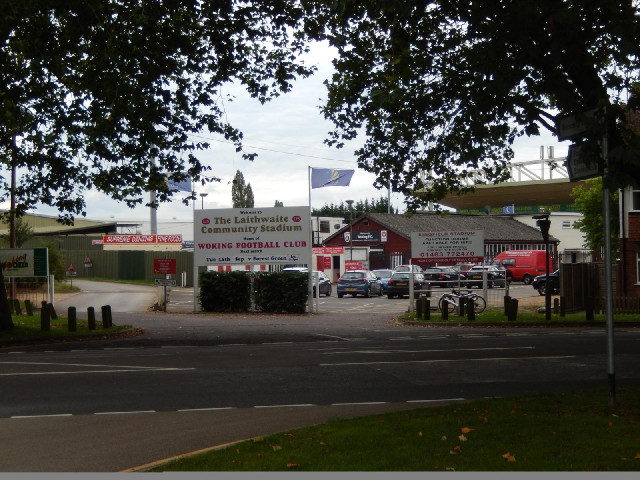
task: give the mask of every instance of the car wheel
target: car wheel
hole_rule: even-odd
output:
[[[538,291],[539,295],[544,296],[546,293],[546,287],[544,282],[542,283],[540,283],[538,287]]]
[[[522,279],[524,284],[526,285],[530,285],[531,284],[533,279],[531,275],[527,274],[525,274]]]
[[[388,299],[393,299],[394,297],[394,295],[392,294],[387,294]]]
[[[341,293],[339,293],[337,294],[338,298],[343,298],[343,294]]]
[[[331,296],[332,292],[332,289],[330,285],[326,293],[327,298],[328,297]]]

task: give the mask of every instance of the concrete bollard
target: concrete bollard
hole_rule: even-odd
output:
[[[91,330],[95,330],[96,328],[96,324],[95,311],[94,307],[88,307],[87,311],[88,317],[88,329]]]
[[[68,308],[68,331],[73,332],[77,330],[76,308],[77,307],[71,306],[69,307]]]

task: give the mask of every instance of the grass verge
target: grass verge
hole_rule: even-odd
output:
[[[550,320],[546,320],[545,314],[534,311],[518,311],[516,320],[512,321],[509,320],[502,309],[488,309],[483,312],[475,315],[475,320],[469,320],[467,316],[459,316],[455,313],[449,313],[448,320],[444,320],[439,311],[430,311],[429,319],[422,318],[418,318],[415,312],[403,314],[398,319],[407,322],[427,322],[449,324],[465,324],[484,323],[516,325],[520,323],[530,323],[544,325],[551,325],[555,323],[583,324],[587,323],[596,325],[606,323],[606,318],[604,314],[595,314],[592,320],[587,320],[585,312],[566,314],[563,316],[557,313],[551,313]],[[640,322],[640,314],[633,314],[614,314],[614,322],[619,323],[627,323]]]
[[[348,419],[337,419],[321,424],[237,443],[226,448],[190,456],[153,468],[149,472],[186,471],[607,471],[640,471],[640,388],[619,388],[616,395],[619,407],[613,412],[608,406],[608,390],[590,390],[481,400],[446,406],[433,407]]]
[[[90,331],[87,320],[76,319],[76,331],[71,332],[68,328],[68,318],[59,316],[55,319],[50,320],[50,330],[41,330],[40,315],[12,315],[14,328],[10,330],[0,330],[0,345],[4,345],[19,342],[31,342],[41,340],[52,340],[60,338],[67,338],[72,339],[76,337],[101,336],[121,332],[133,328],[129,325],[115,325],[107,329],[103,328],[102,322],[96,322],[96,328]]]

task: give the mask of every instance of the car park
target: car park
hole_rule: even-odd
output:
[[[457,287],[460,282],[464,283],[466,276],[451,267],[431,267],[424,270],[424,276],[430,285],[446,288],[453,287]]]
[[[382,286],[380,281],[372,271],[366,270],[348,270],[339,278],[336,289],[338,298],[342,298],[345,294],[349,294],[354,297],[360,294],[366,297],[373,295],[382,296]]]
[[[409,295],[411,279],[411,272],[394,272],[389,281],[387,288],[387,296],[390,300],[395,297],[401,298]],[[426,287],[427,283],[423,274],[419,273],[413,273],[414,289],[414,297],[418,298],[420,294],[419,291]]]
[[[483,289],[483,271],[486,271],[487,277],[487,288],[493,288],[494,286],[502,288],[506,287],[506,270],[495,265],[476,265],[467,272],[466,284],[467,288],[471,288],[475,286]]]
[[[391,277],[393,273],[393,270],[389,269],[377,269],[371,271],[377,276],[381,283],[383,291],[383,295],[387,293],[387,288],[388,282]]]
[[[543,275],[535,276],[531,284],[534,289],[538,291],[539,295],[543,296],[546,295],[546,281],[546,273]],[[549,273],[549,285],[551,290],[550,292],[552,295],[560,293],[560,283],[559,270]]]

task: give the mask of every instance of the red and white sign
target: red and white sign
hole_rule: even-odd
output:
[[[163,235],[151,234],[147,235],[141,234],[135,235],[104,235],[103,240],[104,250],[129,250],[133,249],[138,250],[180,250],[182,247],[182,234],[168,235]]]
[[[311,252],[315,255],[339,255],[344,253],[344,246],[336,246],[334,247],[328,246],[326,247],[313,247]]]
[[[154,274],[175,274],[177,270],[177,260],[173,258],[154,259]]]

